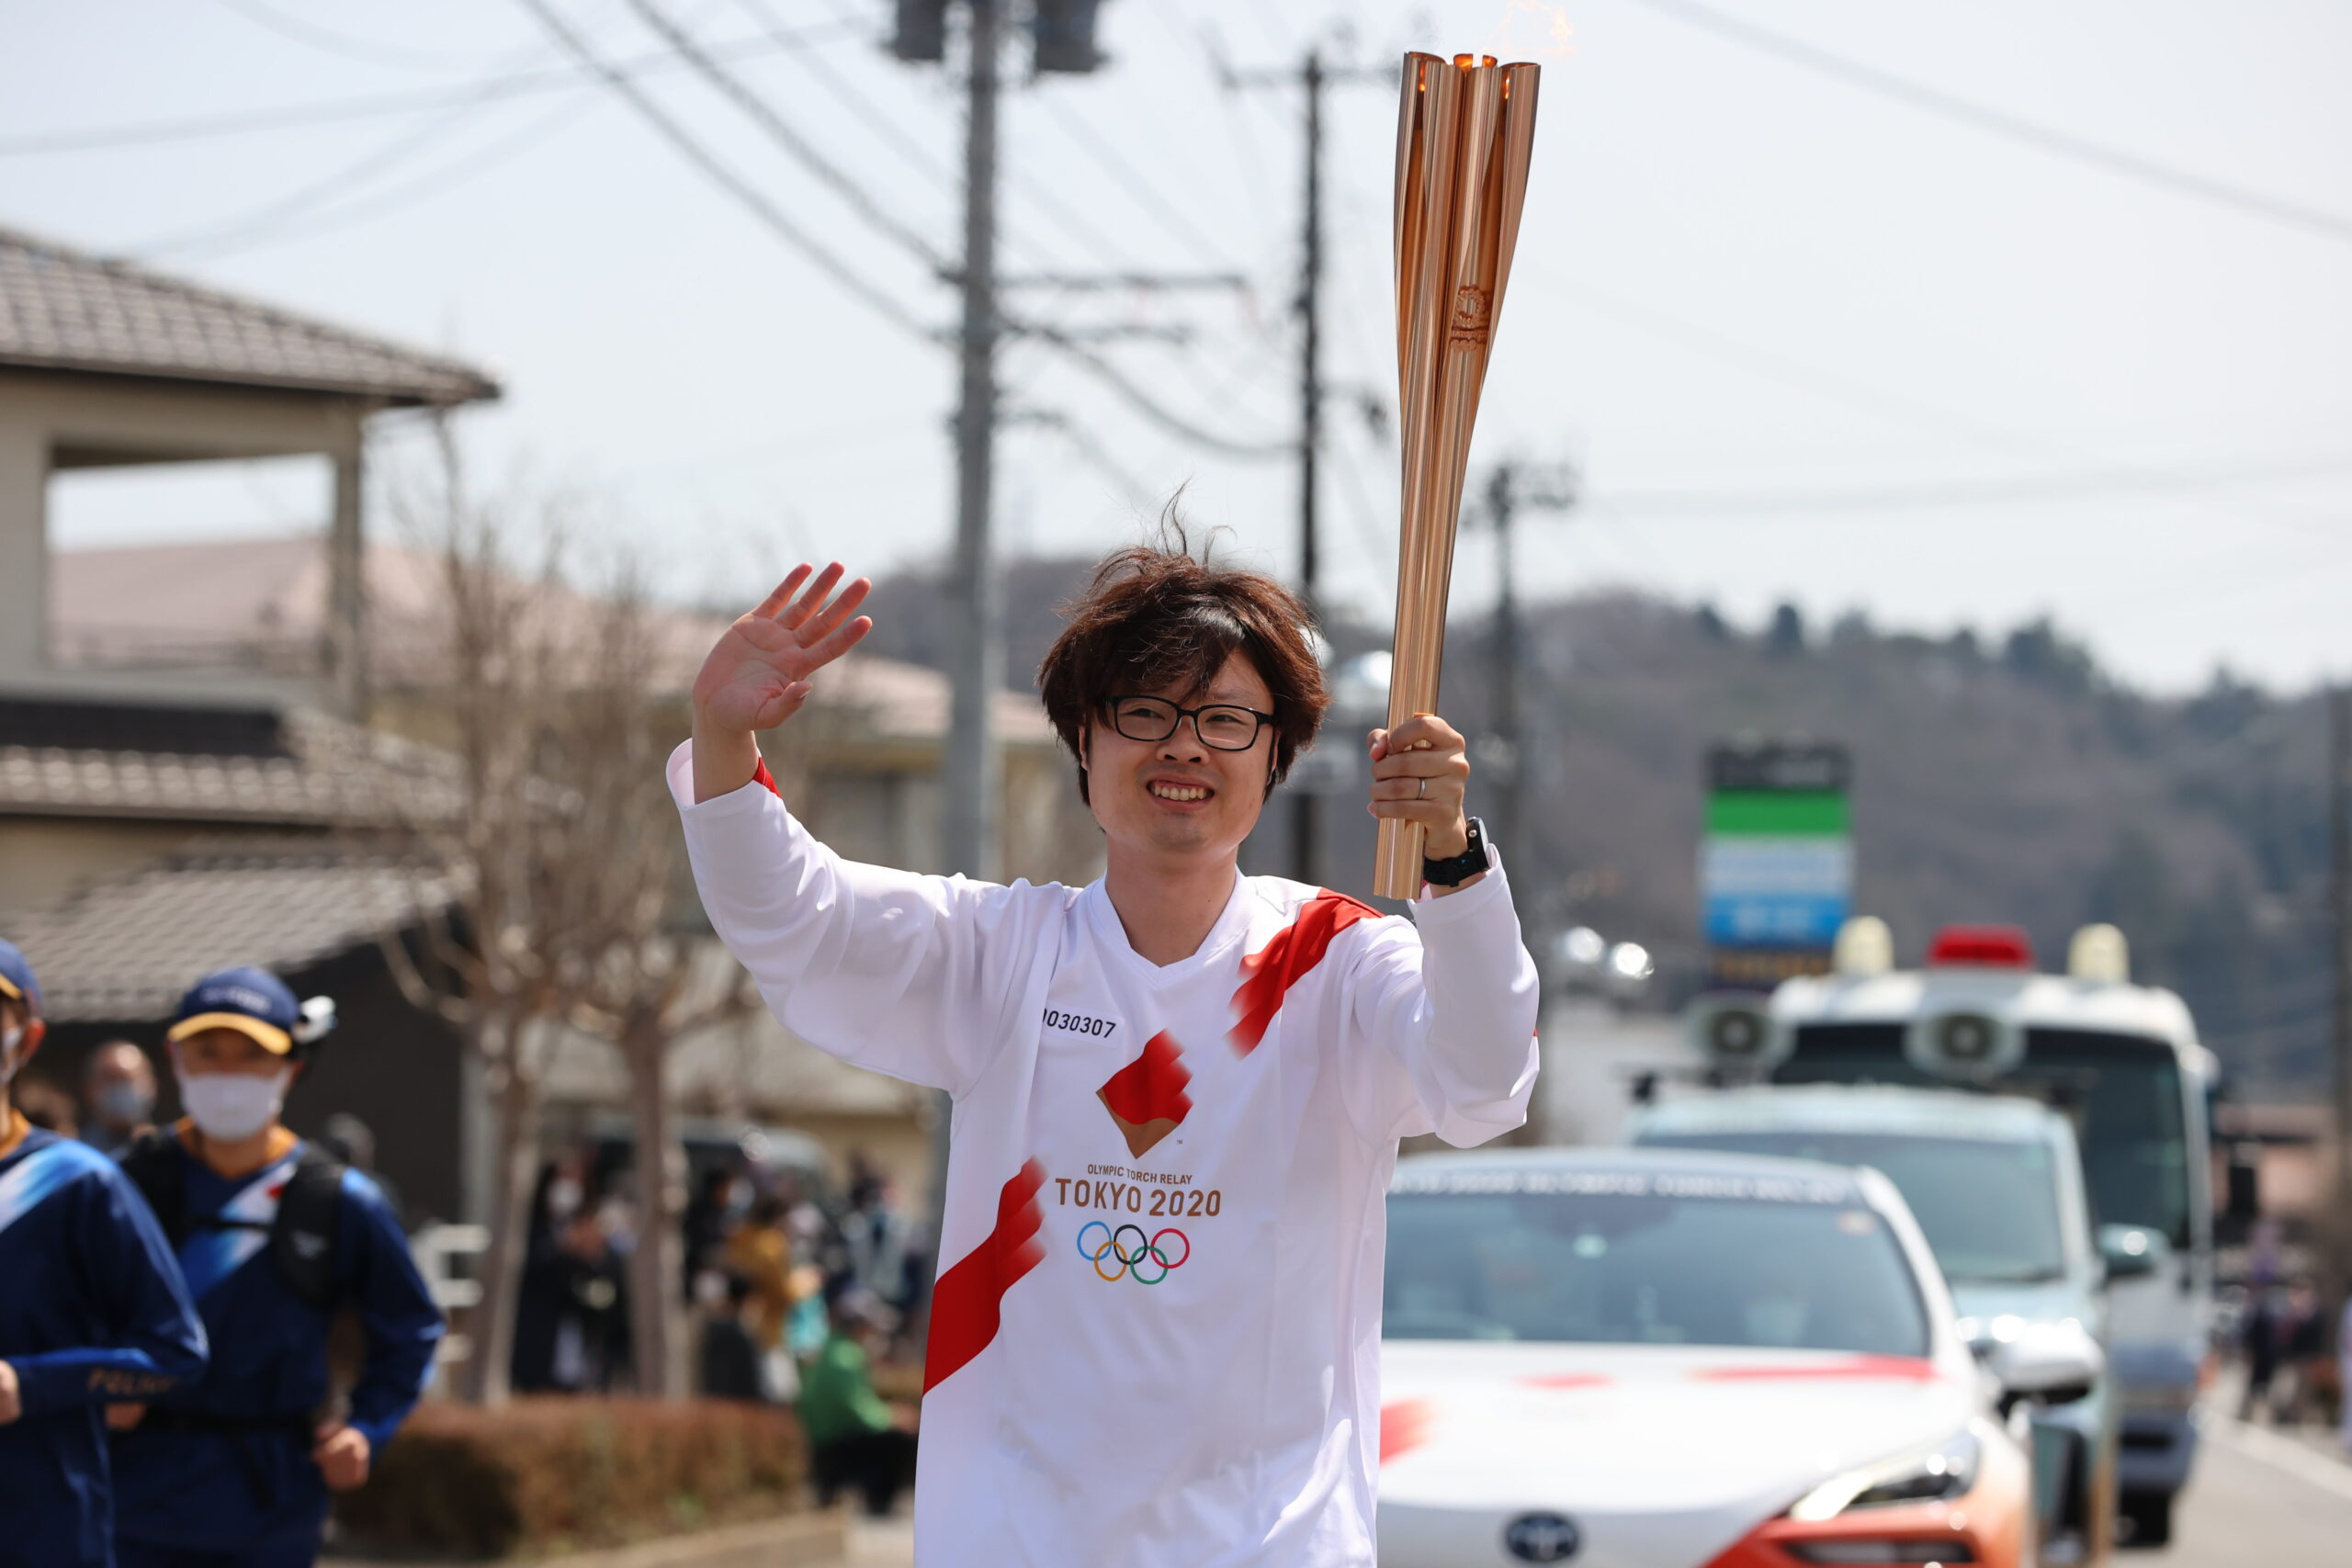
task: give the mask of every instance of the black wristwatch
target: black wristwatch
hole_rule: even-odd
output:
[[[1464,851],[1456,856],[1442,860],[1423,858],[1422,877],[1427,884],[1451,887],[1489,868],[1483,821],[1472,816],[1467,821],[1467,842]]]

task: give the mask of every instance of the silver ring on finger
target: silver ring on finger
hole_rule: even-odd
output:
[[[1417,789],[1415,800],[1425,800],[1428,781],[1426,777],[1417,779]]]

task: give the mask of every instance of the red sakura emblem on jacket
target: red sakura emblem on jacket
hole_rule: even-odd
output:
[[[1185,1089],[1192,1076],[1181,1062],[1182,1047],[1164,1031],[1148,1039],[1140,1055],[1100,1086],[1097,1093],[1123,1134],[1132,1156],[1140,1157],[1181,1124],[1193,1107]]]

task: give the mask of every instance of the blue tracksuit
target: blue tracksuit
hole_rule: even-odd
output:
[[[154,1403],[141,1427],[114,1435],[123,1563],[310,1563],[317,1551],[328,1502],[323,1480],[311,1456],[318,1414],[329,1396],[328,1334],[334,1315],[298,1298],[282,1280],[262,1231],[198,1226],[190,1229],[178,1258],[212,1341],[212,1361],[203,1378]],[[345,1416],[379,1456],[424,1389],[444,1325],[396,1219],[372,1182],[356,1171],[344,1173],[334,1241],[339,1307],[356,1312],[366,1338],[365,1360]],[[235,1180],[224,1179],[183,1151],[187,1215],[266,1223],[300,1147],[271,1167]]]
[[[0,1160],[0,1351],[18,1378],[23,1416],[0,1429],[0,1568],[112,1568],[113,1482],[100,1414],[106,1401],[153,1399],[202,1372],[207,1339],[164,1237],[144,1201],[110,1158],[79,1143],[34,1129]]]

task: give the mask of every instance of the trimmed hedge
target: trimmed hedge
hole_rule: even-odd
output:
[[[347,1540],[365,1548],[498,1559],[612,1545],[686,1529],[787,1513],[805,1506],[806,1450],[797,1421],[786,1411],[720,1401],[662,1402],[626,1399],[534,1398],[489,1410],[442,1403],[421,1404],[382,1456],[366,1487],[337,1498],[336,1518]]]

